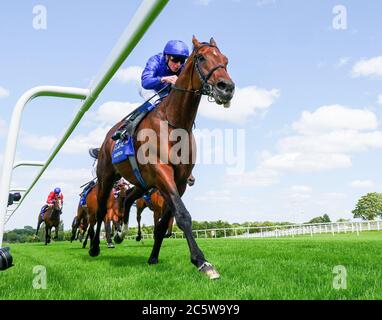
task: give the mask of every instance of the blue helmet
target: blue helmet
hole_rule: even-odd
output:
[[[57,186],[54,190],[55,195],[56,194],[60,194],[61,193],[61,189],[58,187]]]
[[[171,40],[169,41],[168,41],[164,49],[163,53],[169,55],[177,56],[181,56],[187,58],[189,55],[189,51],[188,47],[183,41],[179,40]]]

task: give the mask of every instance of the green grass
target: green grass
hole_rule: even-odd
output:
[[[89,257],[88,250],[82,249],[80,243],[57,242],[47,246],[40,243],[10,245],[15,266],[0,273],[0,299],[188,299],[358,299],[382,299],[382,276],[381,272],[382,250],[382,232],[365,232],[360,234],[322,235],[312,237],[304,237],[269,239],[199,239],[198,243],[209,261],[213,263],[221,274],[221,279],[214,281],[208,280],[190,263],[188,247],[184,239],[165,239],[161,250],[159,265],[149,266],[147,262],[153,242],[146,239],[143,244],[130,241],[117,245],[115,249],[107,249],[105,243],[101,243],[101,255],[95,258]],[[333,268],[338,265],[346,266],[347,273],[347,290],[337,290],[333,289]],[[47,289],[33,289],[32,282],[35,275],[32,271],[35,265],[44,265],[47,271]]]

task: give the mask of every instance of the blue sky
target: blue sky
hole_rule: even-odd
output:
[[[202,102],[196,122],[197,130],[232,130],[236,147],[245,145],[245,170],[232,175],[226,170],[233,167],[228,164],[197,164],[194,173],[197,183],[185,193],[184,200],[194,220],[223,220],[234,222],[271,220],[278,221],[303,222],[326,212],[332,219],[349,218],[358,198],[368,192],[382,192],[382,174],[379,168],[382,144],[381,116],[382,94],[381,2],[376,0],[365,3],[359,1],[205,0],[172,0],[166,7],[85,117],[65,147],[9,223],[5,229],[36,224],[37,214],[49,191],[57,185],[61,186],[65,196],[64,221],[66,229],[70,226],[79,199],[80,185],[92,177],[92,160],[88,157],[87,148],[99,144],[108,128],[140,102],[137,78],[148,57],[161,51],[168,39],[181,39],[190,45],[193,33],[203,42],[213,36],[222,52],[229,58],[229,72],[237,88],[231,108],[226,110],[216,105]],[[0,66],[0,166],[12,109],[20,95],[31,87],[48,84],[86,88],[98,71],[139,5],[141,1],[3,1],[0,13],[0,36],[2,43]],[[79,101],[42,98],[29,104],[24,113],[16,159],[45,160],[56,140],[64,131],[78,109]],[[19,168],[14,173],[12,186],[26,186],[33,180],[36,169]],[[47,11],[47,30],[37,30],[33,26],[33,7],[43,5]],[[333,24],[338,14],[332,12],[336,5],[343,5],[347,14],[346,29],[336,29]],[[152,224],[151,214],[147,211],[142,219],[145,224]],[[244,132],[246,140],[236,142],[239,132]],[[133,210],[131,222],[136,218]]]

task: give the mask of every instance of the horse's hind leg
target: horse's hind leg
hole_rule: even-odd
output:
[[[143,196],[143,191],[136,187],[132,187],[134,188],[129,189],[126,195],[124,206],[124,208],[123,227],[121,232],[117,232],[115,236],[114,235],[114,240],[117,244],[121,244],[128,232],[128,226],[130,211],[131,207],[136,200]]]

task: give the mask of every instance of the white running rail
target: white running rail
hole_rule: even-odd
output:
[[[134,48],[148,29],[152,23],[168,2],[170,0],[144,0],[136,12],[132,19],[108,57],[104,65],[99,72],[97,76],[87,89],[51,86],[42,86],[33,88],[24,93],[18,101],[13,112],[9,128],[4,157],[2,176],[0,183],[0,248],[2,243],[5,221],[9,220],[10,216],[7,217],[7,207],[12,175],[12,171],[16,166],[14,162],[15,155],[22,114],[26,104],[33,99],[40,96],[48,96],[79,99],[84,100],[78,113],[61,139],[55,147],[48,159],[43,165],[36,177],[28,188],[15,209],[11,210],[11,216],[22,203],[56,155],[60,150],[84,115],[94,103],[99,95]]]

